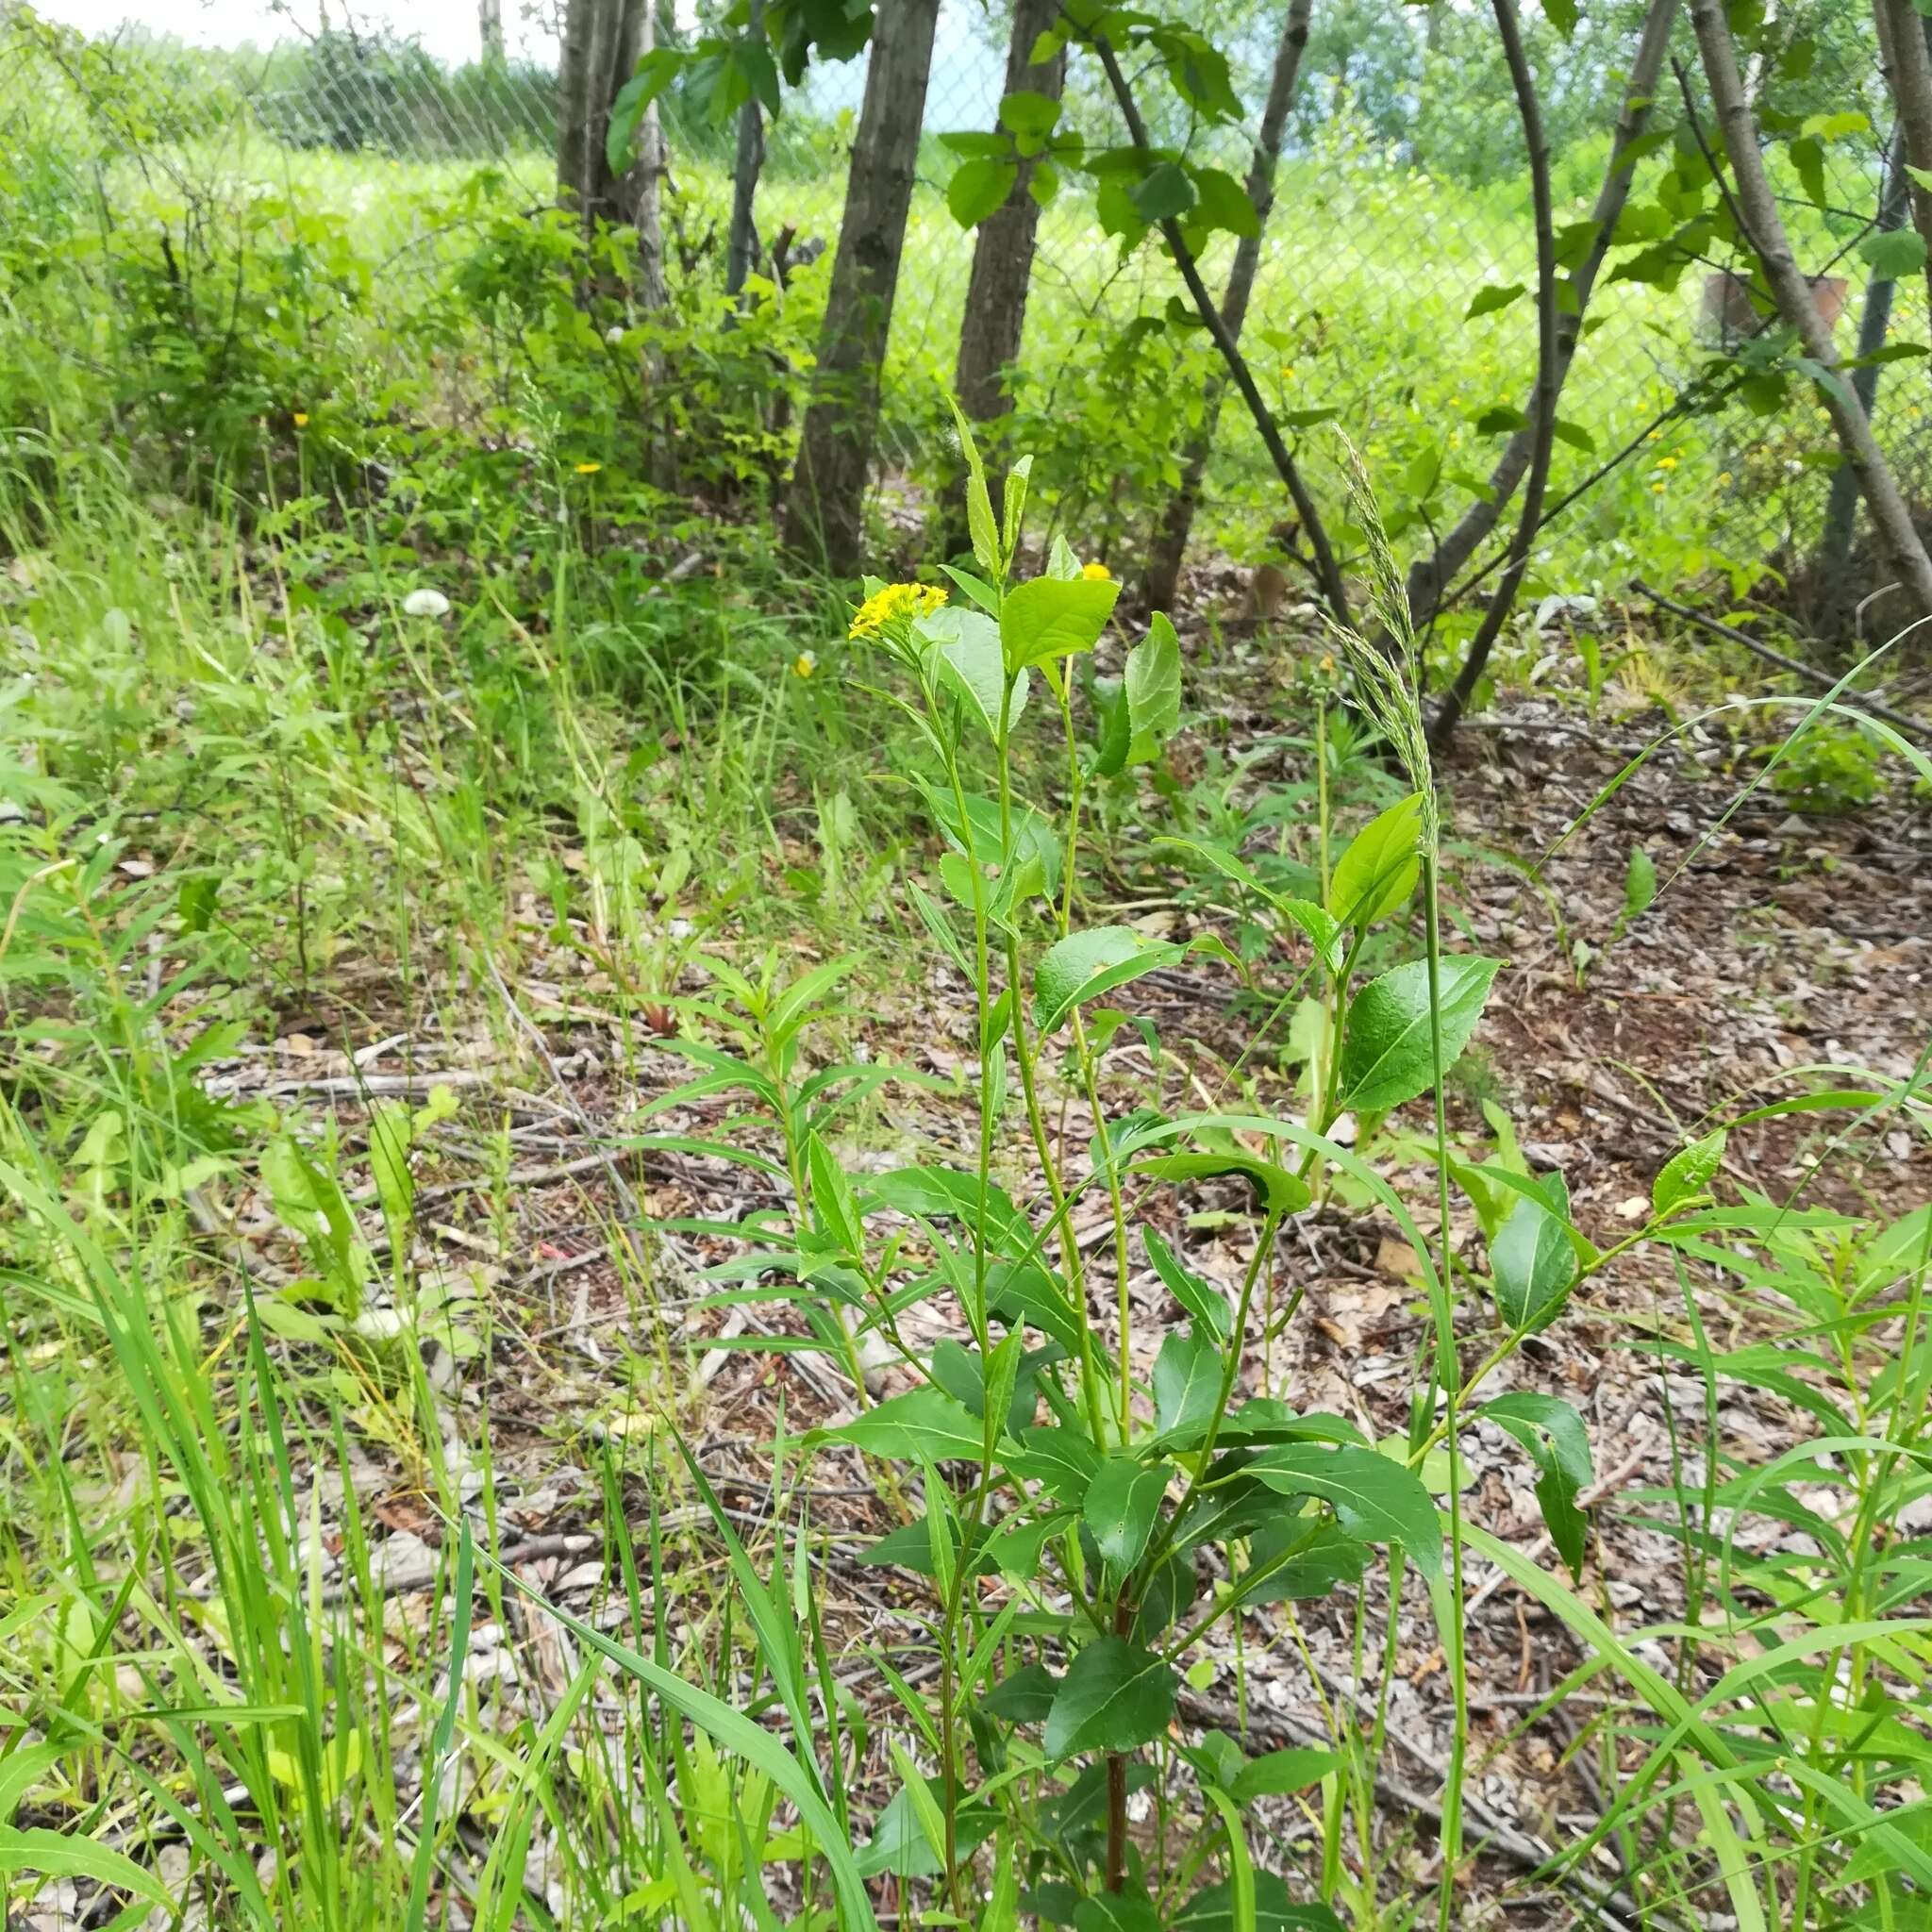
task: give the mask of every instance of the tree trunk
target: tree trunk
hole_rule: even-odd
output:
[[[1011,408],[1011,398],[1004,378],[1021,349],[1040,207],[1030,191],[1033,162],[1023,158],[1006,202],[977,228],[956,365],[955,389],[963,413],[975,425],[991,425]],[[1063,45],[1049,60],[1034,66],[1029,58],[1034,43],[1059,17],[1058,0],[1016,0],[1005,83],[1006,93],[1033,92],[1058,101],[1064,83],[1066,57]],[[962,467],[949,478],[942,509],[945,549],[950,552],[965,545],[965,478]],[[1006,466],[988,458],[997,515],[999,478]],[[994,438],[981,438],[982,452],[991,450]]]
[[[857,568],[862,546],[864,496],[875,441],[880,376],[902,257],[940,0],[892,0],[878,10],[814,377],[814,398],[807,413],[785,520],[784,541],[793,551],[820,557],[831,572],[847,576]]]
[[[489,64],[501,64],[507,56],[502,11],[502,0],[478,0],[479,33],[482,60]]]
[[[1923,172],[1932,172],[1932,20],[1923,20],[1907,0],[1875,0],[1874,11],[1883,74],[1897,108],[1907,164]],[[1932,299],[1932,187],[1908,175],[1911,218],[1927,249],[1925,267],[1928,299]]]
[[[1257,217],[1257,233],[1239,240],[1221,309],[1224,325],[1238,342],[1259,264],[1266,227],[1273,204],[1279,156],[1302,57],[1307,41],[1312,0],[1291,0],[1274,63],[1271,82],[1245,186]],[[1202,419],[1184,454],[1181,484],[1170,499],[1153,541],[1142,579],[1142,595],[1150,608],[1167,610],[1172,607],[1214,438],[1225,383],[1217,379],[1208,384],[1202,398]]]
[[[1858,479],[1881,550],[1894,572],[1914,619],[1932,614],[1932,565],[1895,478],[1872,432],[1866,413],[1839,370],[1833,341],[1806,277],[1795,261],[1758,145],[1757,131],[1743,95],[1723,0],[1691,0],[1691,13],[1707,80],[1733,172],[1738,208],[1783,323],[1796,332],[1807,358],[1827,374],[1816,386],[1828,411],[1844,458]]]
[[[602,19],[609,0],[567,0],[561,34],[558,77],[557,191],[559,207],[584,210],[591,192],[588,163],[591,104],[591,62]]]
[[[733,201],[728,241],[725,290],[734,298],[740,294],[758,257],[758,239],[755,222],[755,198],[765,153],[761,105],[755,93],[748,96],[739,111],[733,179]],[[750,0],[746,32],[755,39],[764,35],[764,0]]]
[[[1624,89],[1624,100],[1606,173],[1592,213],[1594,234],[1590,252],[1573,273],[1574,309],[1559,314],[1556,391],[1558,396],[1573,362],[1591,295],[1628,194],[1635,165],[1628,159],[1632,145],[1644,130],[1662,75],[1679,0],[1651,0]],[[1487,496],[1473,502],[1431,554],[1418,558],[1407,573],[1407,597],[1418,629],[1431,622],[1450,583],[1497,526],[1530,464],[1538,428],[1533,396],[1524,424],[1512,436],[1491,469]]]
[[[625,196],[638,239],[638,259],[635,289],[639,307],[648,313],[659,310],[668,305],[660,213],[660,187],[665,170],[665,153],[658,105],[654,99],[643,113],[637,134],[634,162],[625,178]],[[638,39],[613,73],[613,94],[657,45],[658,9],[644,0],[631,0]]]
[[[1816,628],[1826,639],[1840,634],[1848,620],[1851,602],[1849,570],[1858,493],[1857,479],[1848,466],[1840,466],[1832,475],[1817,568],[1820,590]],[[1896,287],[1895,279],[1874,277],[1868,288],[1856,350],[1859,365],[1853,376],[1853,390],[1868,417],[1873,413],[1881,370],[1873,358],[1886,342]],[[1896,231],[1905,222],[1908,201],[1905,131],[1902,125],[1894,133],[1875,223],[1879,232]]]

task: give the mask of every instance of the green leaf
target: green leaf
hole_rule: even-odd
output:
[[[1104,1559],[1123,1577],[1128,1574],[1144,1552],[1158,1519],[1170,1473],[1164,1463],[1143,1464],[1129,1455],[1113,1455],[1104,1458],[1088,1490],[1081,1510]]]
[[[44,1827],[23,1829],[0,1826],[0,1880],[24,1871],[53,1878],[83,1878],[153,1902],[166,1911],[174,1910],[174,1903],[155,1874],[117,1851],[87,1839]]]
[[[1430,1090],[1434,1081],[1427,961],[1416,960],[1400,965],[1365,986],[1350,1005],[1341,1058],[1340,1105],[1358,1110],[1386,1111]],[[1441,1054],[1444,1072],[1454,1062],[1476,1026],[1499,962],[1475,956],[1449,955],[1440,959]]]
[[[687,63],[684,50],[662,46],[642,57],[634,75],[616,92],[607,123],[606,158],[611,173],[620,178],[629,172],[636,159],[635,146],[638,131],[652,102],[669,87]]]
[[[1200,1427],[1219,1407],[1222,1373],[1221,1352],[1206,1335],[1170,1333],[1162,1341],[1152,1375],[1157,1428],[1165,1437]]]
[[[1015,135],[1038,142],[1052,131],[1062,109],[1058,96],[1030,90],[1019,90],[1005,95],[1001,101],[998,117],[1001,124]]]
[[[1001,613],[1001,632],[1007,669],[1011,673],[1035,663],[1091,650],[1097,641],[1112,613],[1121,587],[1113,580],[1040,577],[1016,586],[1007,596]]]
[[[1041,958],[1035,970],[1036,1019],[1041,1034],[1053,1032],[1076,1008],[1129,981],[1181,958],[1187,949],[1176,944],[1153,941],[1130,927],[1115,925],[1088,928],[1071,934],[1055,943]]]
[[[1932,171],[1907,163],[1906,171],[1915,184],[1923,190],[1932,193]]]
[[[1293,1214],[1307,1207],[1312,1197],[1307,1185],[1282,1165],[1238,1151],[1183,1152],[1139,1161],[1131,1172],[1172,1182],[1238,1174],[1249,1181],[1263,1210],[1277,1215]]]
[[[1331,1505],[1342,1528],[1363,1541],[1398,1544],[1426,1577],[1441,1579],[1442,1569],[1441,1534],[1435,1506],[1418,1477],[1404,1466],[1371,1449],[1291,1442],[1264,1449],[1238,1472],[1285,1494],[1316,1496]]]
[[[1240,237],[1254,237],[1259,235],[1259,220],[1243,186],[1225,171],[1210,167],[1193,167],[1191,172],[1197,197],[1189,214],[1190,227],[1225,231]]]
[[[1190,1317],[1216,1341],[1225,1342],[1231,1335],[1232,1319],[1226,1295],[1185,1267],[1158,1230],[1148,1224],[1141,1229],[1142,1244],[1158,1276]]]
[[[1133,765],[1149,761],[1179,726],[1181,691],[1181,656],[1174,627],[1164,613],[1156,612],[1147,636],[1128,653],[1124,670],[1124,692],[1131,736],[1125,762]]]
[[[1545,1326],[1556,1316],[1577,1274],[1577,1259],[1568,1230],[1569,1204],[1562,1177],[1554,1174],[1534,1183],[1539,1192],[1552,1195],[1550,1207],[1525,1193],[1518,1198],[1491,1245],[1490,1257],[1498,1310],[1512,1332],[1528,1333]]]
[[[1245,1604],[1320,1600],[1359,1581],[1368,1567],[1371,1553],[1367,1544],[1330,1521],[1293,1518],[1264,1524],[1250,1539],[1249,1566],[1240,1584],[1240,1601]]]
[[[966,1459],[979,1462],[985,1450],[981,1422],[955,1398],[929,1385],[888,1399],[843,1425],[812,1435],[814,1441],[849,1443],[878,1457],[892,1459]]]
[[[1704,1193],[1723,1164],[1727,1138],[1725,1130],[1721,1128],[1679,1150],[1659,1172],[1653,1185],[1652,1201],[1655,1216],[1661,1218],[1682,1204]]]
[[[1581,1576],[1589,1524],[1575,1500],[1593,1476],[1587,1433],[1582,1420],[1569,1404],[1549,1396],[1523,1391],[1499,1397],[1477,1411],[1477,1419],[1491,1420],[1509,1433],[1530,1455],[1539,1474],[1534,1489],[1554,1543],[1574,1575]]]
[[[1567,39],[1573,34],[1579,19],[1578,0],[1542,0],[1545,16],[1553,26]]]
[[[1275,1874],[1258,1870],[1254,1874],[1255,1913],[1253,1932],[1345,1932],[1341,1922],[1328,1907],[1319,1904],[1297,1905],[1291,1900],[1285,1882]],[[1232,1881],[1224,1879],[1193,1894],[1170,1922],[1172,1932],[1249,1932],[1249,1928],[1236,1924]]]
[[[1028,1426],[1018,1433],[1019,1453],[1007,1455],[1006,1463],[1013,1474],[1039,1482],[1049,1493],[1075,1506],[1082,1501],[1100,1467],[1100,1455],[1086,1436],[1068,1426]]]
[[[1641,845],[1632,849],[1626,871],[1624,918],[1629,921],[1639,918],[1656,900],[1658,883],[1655,864]]]
[[[963,697],[969,713],[982,723],[996,745],[1000,741],[1002,703],[1007,705],[1006,725],[1010,728],[1024,709],[1030,681],[1024,671],[1016,680],[1009,700],[1006,696],[1006,674],[998,625],[983,612],[948,605],[919,621],[918,632],[934,642],[941,681]]]
[[[1045,1727],[1042,1749],[1050,1761],[1091,1753],[1123,1753],[1151,1741],[1164,1732],[1174,1714],[1176,1680],[1174,1671],[1155,1653],[1108,1635],[1094,1641],[1079,1653],[1059,1684]]]
[[[1506,308],[1527,292],[1524,284],[1512,283],[1506,286],[1490,285],[1479,290],[1470,302],[1465,318],[1470,320]]]
[[[1923,237],[1912,227],[1869,233],[1858,244],[1858,252],[1872,268],[1874,280],[1897,280],[1923,271],[1927,258],[1926,245]]]
[[[1141,221],[1150,225],[1185,215],[1194,205],[1197,197],[1195,185],[1187,169],[1172,159],[1156,162],[1128,191],[1128,198]]]
[[[1414,792],[1379,814],[1354,838],[1334,865],[1327,896],[1327,909],[1339,926],[1366,926],[1397,911],[1410,898],[1420,874],[1419,841],[1421,837],[1423,799]]]
[[[1238,1773],[1228,1790],[1237,1802],[1244,1805],[1260,1796],[1287,1795],[1317,1784],[1341,1765],[1341,1760],[1334,1752],[1318,1747],[1305,1746],[1279,1749],[1251,1760]]]
[[[1099,1891],[1079,1899],[1073,1909],[1073,1932],[1163,1932],[1159,1916],[1143,1885],[1131,1880],[1118,1891]]]
[[[1496,405],[1486,409],[1477,417],[1474,425],[1477,434],[1486,436],[1517,432],[1525,426],[1526,418],[1523,410],[1511,405]]]
[[[979,1707],[986,1714],[1005,1722],[1028,1724],[1045,1722],[1059,1684],[1043,1664],[1035,1661],[1010,1673],[979,1699]]]
[[[963,160],[954,172],[945,191],[948,208],[962,228],[970,229],[978,225],[1005,204],[1018,179],[1019,171],[1016,162],[991,158]]]

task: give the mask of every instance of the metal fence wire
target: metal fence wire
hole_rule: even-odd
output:
[[[1534,317],[1525,297],[1472,317],[1476,292],[1534,284],[1535,256],[1520,130],[1483,10],[1373,0],[1317,0],[1244,341],[1265,387],[1289,419],[1334,409],[1399,503],[1407,544],[1421,543],[1489,472],[1499,413],[1525,403],[1534,363]],[[447,275],[480,211],[539,208],[555,198],[556,92],[551,50],[452,68],[395,33],[341,28],[264,51],[192,50],[141,30],[82,42],[0,0],[0,194],[16,258],[61,203],[88,202],[124,225],[195,194],[277,199],[291,219],[327,218],[367,263],[370,310],[403,341]],[[1565,392],[1554,499],[1633,444],[1612,480],[1570,511],[1564,556],[1606,579],[1621,563],[1672,550],[1687,572],[1733,558],[1802,568],[1823,525],[1835,461],[1824,410],[1800,383],[1768,414],[1732,402],[1693,419],[1674,407],[1756,327],[1711,261],[1665,289],[1607,277]],[[1044,211],[1015,395],[1029,426],[1088,452],[1061,467],[1062,484],[1102,521],[1170,485],[1212,352],[1167,323],[1180,283],[1154,243],[1125,254],[1096,220],[1091,193],[1071,181]],[[994,125],[1005,64],[1008,9],[949,0],[941,13],[920,166],[883,382],[888,459],[909,463],[932,432],[953,368],[973,239],[950,215],[943,190],[955,158],[938,136]],[[1850,354],[1868,295],[1869,269],[1857,244],[1874,224],[1885,183],[1890,116],[1874,62],[1855,31],[1827,35],[1814,90],[1864,127],[1827,145],[1824,193],[1788,194],[1794,239]],[[863,59],[816,71],[771,127],[758,208],[763,237],[835,238]],[[1635,22],[1606,18],[1569,42],[1538,19],[1534,53],[1548,96],[1559,223],[1586,216],[1598,188]],[[1257,554],[1279,508],[1257,440],[1234,409],[1223,412],[1203,523],[1211,540]],[[686,236],[720,226],[728,196],[729,132],[684,123],[671,108],[668,215]],[[1924,363],[1884,368],[1874,421],[1912,497],[1932,496],[1932,441]],[[1224,34],[1243,100],[1259,104],[1276,24],[1250,7]],[[1102,146],[1122,139],[1111,103],[1075,64],[1062,115]],[[1242,176],[1253,128],[1175,125],[1166,131]],[[1915,275],[1895,283],[1890,340],[1925,340],[1925,288]],[[1225,238],[1205,261],[1210,287],[1225,270]]]

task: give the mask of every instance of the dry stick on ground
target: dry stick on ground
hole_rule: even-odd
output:
[[[1246,183],[1247,197],[1255,212],[1255,229],[1239,240],[1220,310],[1224,325],[1235,340],[1241,336],[1259,264],[1263,240],[1274,201],[1277,168],[1288,115],[1308,36],[1311,0],[1290,0]],[[1185,450],[1181,482],[1171,495],[1153,541],[1142,579],[1142,593],[1150,608],[1171,609],[1211,449],[1225,383],[1211,382],[1203,398],[1202,419]]]
[[[1838,368],[1833,341],[1809,285],[1795,259],[1765,166],[1751,108],[1745,96],[1723,0],[1691,0],[1691,18],[1735,183],[1735,200],[1747,243],[1757,258],[1783,323],[1796,332],[1807,358],[1819,368],[1817,383],[1845,458],[1858,477],[1878,541],[1916,616],[1932,615],[1932,561],[1913,525],[1910,511],[1853,391]]]
[[[1652,0],[1632,61],[1611,153],[1591,215],[1595,231],[1589,253],[1571,276],[1575,311],[1559,316],[1557,389],[1559,394],[1574,357],[1590,299],[1626,202],[1635,168],[1631,150],[1647,126],[1653,98],[1661,79],[1679,0]],[[1429,556],[1418,558],[1407,575],[1407,596],[1417,625],[1428,624],[1444,603],[1444,589],[1494,530],[1531,462],[1536,426],[1532,412],[1516,430],[1491,471],[1486,495],[1472,503]]]
[[[1730,642],[1742,646],[1766,661],[1826,691],[1835,690],[1840,681],[1821,669],[1779,652],[1736,627],[1717,620],[1660,593],[1641,578],[1632,578],[1630,589],[1669,613],[1691,623]],[[1917,720],[1861,691],[1842,692],[1840,700],[1871,713],[1923,743],[1932,746],[1932,724]]]
[[[1158,224],[1197,312],[1208,331],[1248,408],[1278,475],[1289,491],[1314,557],[1315,574],[1330,613],[1344,627],[1352,624],[1346,589],[1322,517],[1246,361],[1205,284],[1177,220],[1170,218]],[[1147,129],[1111,42],[1105,35],[1094,35],[1091,43],[1099,58],[1136,150],[1144,157],[1153,151]]]
[[[1557,404],[1564,372],[1558,335],[1556,240],[1548,150],[1534,77],[1525,54],[1514,0],[1491,0],[1527,149],[1537,248],[1538,368],[1530,413],[1533,434],[1519,521],[1507,556],[1501,579],[1492,593],[1457,678],[1438,708],[1430,729],[1431,741],[1439,747],[1448,741],[1485,669],[1492,645],[1516,600],[1541,521],[1555,440]]]

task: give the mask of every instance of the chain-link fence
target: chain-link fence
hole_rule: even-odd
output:
[[[1407,546],[1424,543],[1483,485],[1502,434],[1527,401],[1535,357],[1532,302],[1536,257],[1520,130],[1486,12],[1374,0],[1316,1],[1244,341],[1265,391],[1291,424],[1332,411],[1366,451]],[[554,58],[541,38],[523,58],[451,67],[391,33],[336,28],[260,53],[193,51],[134,31],[80,43],[0,6],[0,134],[16,232],[58,197],[82,194],[122,225],[252,197],[289,223],[326,223],[361,267],[371,313],[402,343],[483,215],[541,208],[556,194]],[[1801,383],[1769,399],[1764,382],[1711,358],[1757,328],[1716,252],[1667,287],[1606,273],[1563,400],[1552,499],[1560,503],[1607,464],[1610,475],[1564,510],[1548,540],[1561,569],[1605,580],[1634,566],[1679,576],[1725,558],[1805,569],[1823,529],[1834,459],[1824,411]],[[1043,211],[1016,393],[1016,435],[1052,442],[1066,511],[1124,553],[1171,485],[1214,358],[1202,332],[1187,327],[1174,269],[1151,243],[1124,256],[1076,178]],[[1003,10],[952,3],[943,9],[884,387],[890,455],[915,463],[952,375],[973,241],[947,211],[944,132],[993,126],[1006,60]],[[1819,149],[1822,174],[1787,196],[1795,242],[1851,353],[1868,298],[1869,269],[1857,244],[1874,225],[1886,179],[1890,109],[1860,31],[1843,19],[1819,44],[1816,92],[1842,117]],[[784,234],[793,261],[835,239],[863,61],[817,70],[771,127],[757,210],[764,242]],[[1601,178],[1636,21],[1604,18],[1568,42],[1535,23],[1561,228],[1587,216]],[[667,222],[675,268],[717,275],[729,200],[729,131],[683,117],[673,100]],[[1233,409],[1223,412],[1203,533],[1250,561],[1282,540],[1278,492],[1250,425]],[[1913,497],[1932,494],[1924,365],[1902,361],[1879,371],[1875,423]],[[1244,100],[1263,92],[1275,25],[1262,9],[1231,9],[1227,42]],[[1111,103],[1076,62],[1062,116],[1100,147],[1121,140]],[[1251,132],[1174,124],[1169,132],[1242,175]],[[1915,275],[1896,282],[1889,341],[1925,339],[1924,287]],[[1715,383],[1730,399],[1700,414],[1684,399]],[[1224,237],[1203,264],[1215,286],[1230,246]],[[1680,47],[1686,87],[1696,66],[1687,33]]]

